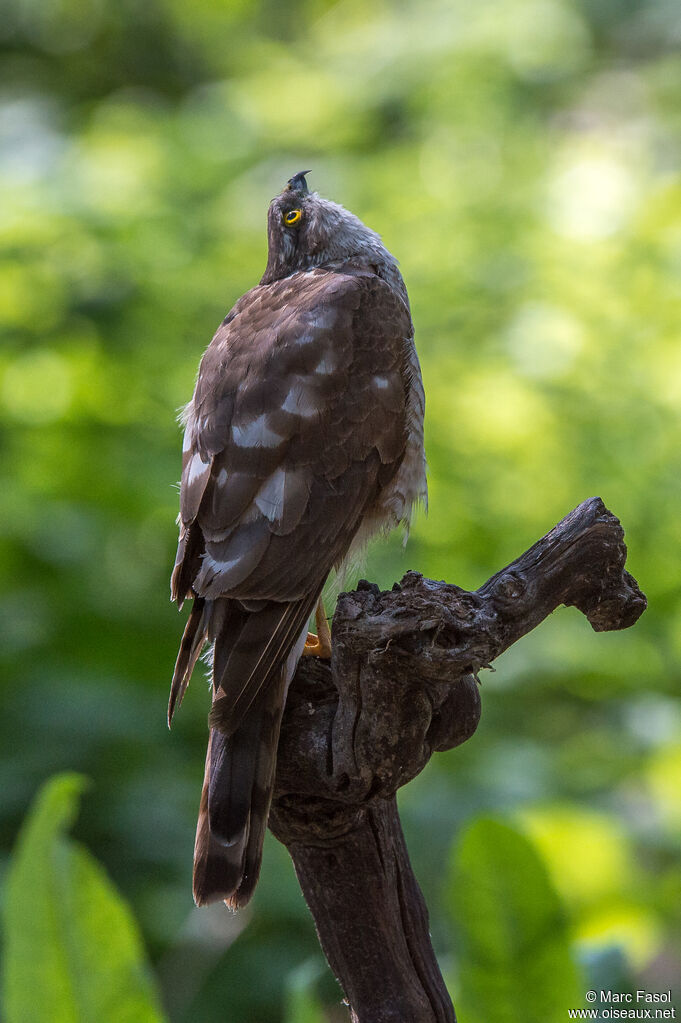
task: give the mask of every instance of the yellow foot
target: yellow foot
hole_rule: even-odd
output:
[[[303,656],[315,656],[328,659],[330,656],[330,649],[326,649],[318,636],[309,631],[307,637],[303,651]]]
[[[317,634],[308,632],[307,637],[303,651],[303,656],[316,656],[325,659],[330,659],[331,655],[331,635],[321,595],[315,610],[315,618],[317,630]]]

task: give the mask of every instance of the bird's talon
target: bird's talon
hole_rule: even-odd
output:
[[[307,637],[303,651],[303,656],[314,656],[329,660],[331,657],[331,634],[321,597],[320,596],[315,612],[315,617],[318,634],[308,632]]]
[[[320,643],[317,635],[311,632],[308,632],[303,651],[303,656],[318,656],[319,654]]]
[[[309,632],[303,650],[303,656],[315,656],[324,659],[330,659],[331,655],[331,648],[330,643],[324,643],[320,637],[313,633]]]

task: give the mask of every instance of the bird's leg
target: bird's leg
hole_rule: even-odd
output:
[[[331,634],[323,602],[322,596],[320,594],[315,610],[315,619],[317,631],[317,635],[309,632],[305,644],[303,651],[303,656],[315,656],[325,659],[330,659],[331,655]]]

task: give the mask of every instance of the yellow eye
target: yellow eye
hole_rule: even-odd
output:
[[[302,215],[302,211],[300,209],[292,210],[284,215],[284,221],[287,226],[292,226],[298,223],[301,219]]]

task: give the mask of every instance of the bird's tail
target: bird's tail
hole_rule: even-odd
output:
[[[275,777],[277,747],[287,688],[299,660],[307,631],[307,626],[286,660],[256,696],[234,732],[229,736],[213,727],[210,732],[195,845],[193,886],[195,901],[199,906],[223,899],[233,909],[241,908],[250,900],[259,876],[263,845]],[[216,644],[214,675],[220,678],[222,653]]]

